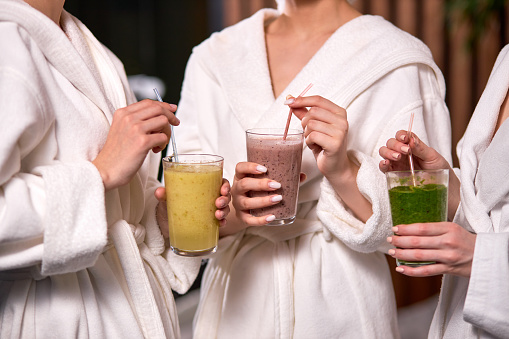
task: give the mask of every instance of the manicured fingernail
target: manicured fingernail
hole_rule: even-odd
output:
[[[389,255],[393,256],[395,254],[395,250],[394,249],[390,249],[388,252]]]
[[[401,267],[396,267],[396,269],[395,269],[397,272],[402,273],[404,272],[404,269]]]
[[[405,145],[406,146],[402,146],[401,149],[403,152],[408,153],[408,152],[410,148],[409,147]]]
[[[282,195],[277,195],[270,198],[272,199],[269,199],[273,202],[278,202],[282,201]]]
[[[400,154],[395,152],[392,154],[395,159],[399,159],[400,155]]]
[[[177,109],[177,105],[173,104],[170,104],[170,108],[173,110],[176,110]]]
[[[398,227],[392,227],[392,229],[393,233],[397,233],[398,231]]]
[[[256,168],[256,170],[263,173],[267,172],[267,168],[261,165],[258,165]]]
[[[273,181],[272,181],[270,182],[269,182],[268,186],[271,188],[277,189],[281,188],[281,184],[277,182]]]
[[[288,105],[293,103],[295,102],[295,98],[292,97],[292,98],[287,99],[284,103],[284,105]]]
[[[273,215],[271,215],[267,217],[266,220],[268,222],[270,222],[276,219],[277,218]]]
[[[400,136],[400,140],[404,141],[406,136],[407,135],[403,134]]]
[[[387,241],[388,243],[392,243],[392,237],[387,237]]]

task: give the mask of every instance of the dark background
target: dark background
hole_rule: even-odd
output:
[[[66,10],[81,20],[103,44],[109,48],[121,59],[124,64],[127,75],[145,74],[151,76],[156,76],[164,81],[167,89],[163,99],[169,102],[178,103],[186,63],[193,47],[209,36],[212,32],[221,28],[217,23],[220,18],[220,11],[213,11],[221,8],[221,1],[205,0],[68,0],[64,6]]]

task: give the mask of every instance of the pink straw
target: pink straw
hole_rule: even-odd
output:
[[[412,153],[411,149],[409,148],[408,154],[409,158],[409,162],[412,175],[413,183],[415,187],[416,185],[416,184],[414,168]],[[407,135],[410,141],[412,126],[413,124],[414,114],[412,111],[408,130]]]
[[[288,132],[291,119],[292,115],[292,110],[291,107],[288,116],[284,134],[283,139],[284,140],[286,140]],[[311,82],[302,92],[297,98],[301,97],[306,94],[306,93],[313,85]]]

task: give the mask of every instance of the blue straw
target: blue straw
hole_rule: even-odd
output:
[[[174,136],[174,132],[173,125],[170,124],[171,132],[171,136],[170,138],[173,150],[173,154],[177,163],[178,161],[179,163],[177,149],[175,140]],[[157,89],[155,88],[153,89],[157,97],[158,101],[163,102],[163,101]]]

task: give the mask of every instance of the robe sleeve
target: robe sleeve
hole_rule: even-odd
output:
[[[55,123],[42,81],[35,76],[36,70],[22,74],[17,70],[5,67],[0,69],[0,124],[2,130],[0,140],[0,270],[9,270],[27,267],[40,267],[42,275],[57,274],[75,271],[93,265],[106,243],[106,221],[103,184],[99,172],[90,162],[78,159],[72,163],[65,163],[55,160],[58,154],[58,147],[55,135]]]
[[[344,205],[332,186],[326,178],[322,181],[321,188],[321,193],[317,208],[317,212],[318,216],[322,222],[332,234],[340,239],[351,248],[357,251],[364,252],[370,252],[375,251],[384,244],[383,242],[391,232],[391,217],[388,196],[386,192],[385,176],[378,170],[376,160],[358,151],[349,151],[349,158],[361,165],[357,175],[357,184],[360,191],[368,201],[372,204],[373,214],[365,224],[355,217],[351,211]]]
[[[363,195],[372,205],[373,215],[364,223],[356,218],[342,201],[325,177],[321,185],[321,192],[317,208],[317,213],[324,226],[330,230],[332,234],[341,240],[352,249],[361,252],[387,251],[390,247],[385,239],[392,234],[391,228],[392,223],[385,175],[379,169],[379,161],[383,159],[378,154],[379,148],[386,144],[387,140],[394,137],[397,130],[407,130],[411,112],[415,113],[413,131],[423,142],[434,147],[451,163],[450,138],[450,126],[448,110],[439,92],[437,84],[431,71],[424,68],[418,68],[418,75],[421,84],[425,82],[429,87],[423,86],[419,89],[428,88],[428,92],[421,93],[412,100],[400,100],[402,107],[398,112],[388,112],[386,107],[367,107],[366,111],[376,111],[376,114],[387,117],[380,127],[376,135],[370,136],[377,140],[372,150],[362,150],[363,145],[348,145],[350,149],[348,155],[351,160],[359,165],[359,169],[356,180],[358,188]],[[395,85],[389,92],[380,94],[386,96],[398,96],[403,99],[405,83]],[[415,82],[419,81],[412,73],[408,73],[411,69],[400,69],[407,73],[405,78]],[[394,81],[388,83],[394,84]]]
[[[508,285],[509,277],[509,233],[479,233],[476,240],[472,270],[463,312],[464,320],[481,329],[498,337],[506,337],[509,332],[509,289]]]

